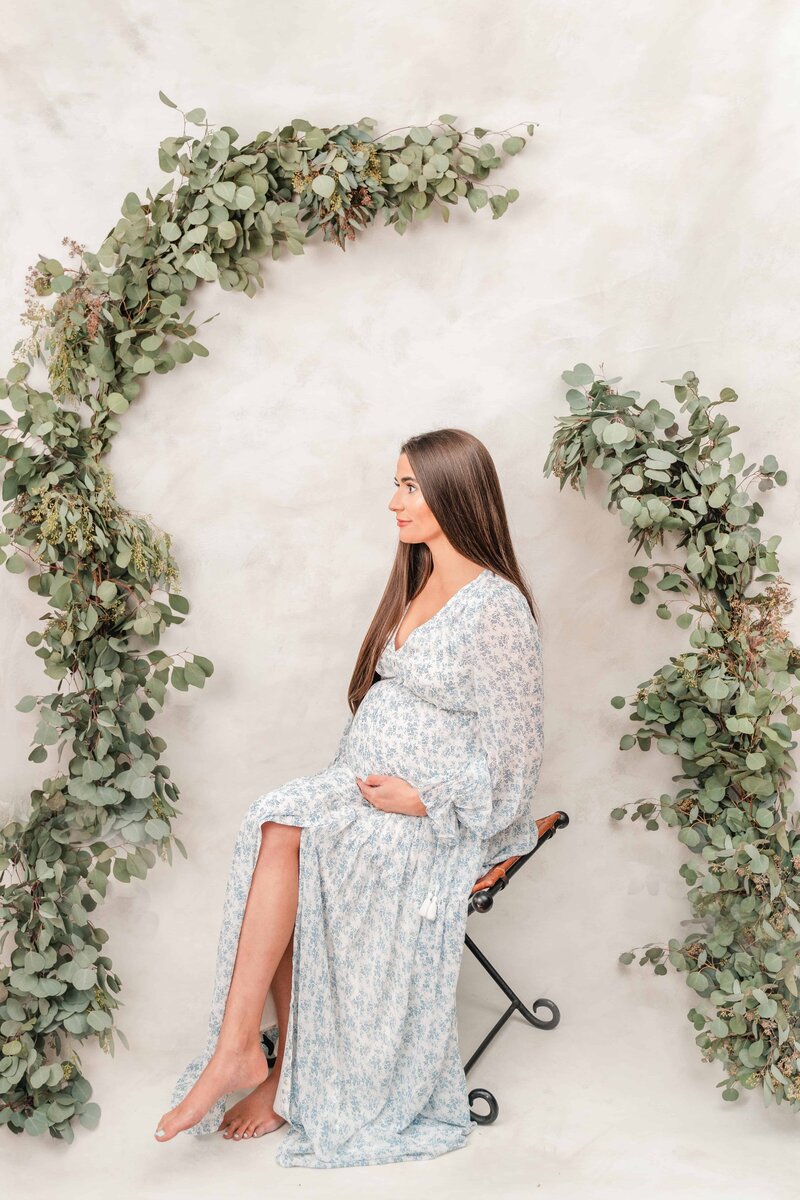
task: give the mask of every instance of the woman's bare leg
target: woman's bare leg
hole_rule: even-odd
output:
[[[275,1111],[273,1106],[280,1078],[287,1039],[291,994],[294,939],[292,935],[271,984],[276,1009],[279,1034],[278,1049],[275,1062],[267,1079],[260,1084],[246,1097],[234,1105],[227,1111],[219,1128],[226,1140],[237,1140],[272,1132],[285,1123],[285,1119]]]
[[[248,894],[233,971],[220,1032],[211,1060],[181,1103],[162,1116],[154,1136],[160,1141],[166,1141],[198,1122],[221,1096],[232,1091],[256,1086],[268,1077],[268,1067],[260,1042],[260,1022],[267,993],[293,931],[296,918],[299,883],[299,851],[301,828],[269,821],[263,823],[261,845]]]

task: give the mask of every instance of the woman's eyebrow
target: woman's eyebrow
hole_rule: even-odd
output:
[[[407,481],[417,483],[413,476],[405,476],[400,478],[402,483]],[[393,477],[395,483],[398,482],[396,477]]]

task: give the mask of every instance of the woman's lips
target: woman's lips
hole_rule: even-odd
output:
[[[397,523],[399,526],[403,526],[409,524],[411,520],[405,520],[397,519]]]

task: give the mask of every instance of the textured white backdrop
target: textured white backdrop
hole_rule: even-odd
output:
[[[800,592],[800,547],[796,482],[798,330],[797,122],[800,19],[791,2],[548,3],[540,0],[277,5],[128,3],[4,4],[1,58],[3,371],[19,335],[24,273],[39,253],[58,256],[65,234],[96,248],[115,221],[126,192],[158,188],[157,142],[181,131],[180,116],[157,101],[159,87],[185,109],[203,105],[214,123],[235,125],[243,140],[300,115],[324,126],[372,115],[382,131],[456,112],[463,126],[540,122],[532,142],[497,178],[522,194],[501,220],[464,210],[411,228],[403,238],[379,223],[344,253],[321,242],[266,268],[266,286],[254,300],[206,286],[195,295],[209,357],[148,382],[110,456],[121,500],[172,533],[192,614],[162,645],[208,655],[217,666],[203,693],[174,694],[156,724],[184,809],[176,827],[190,854],[126,887],[116,884],[98,916],[125,988],[119,1021],[133,1048],[108,1059],[90,1042],[81,1057],[104,1114],[95,1133],[78,1128],[76,1145],[2,1137],[10,1189],[99,1197],[125,1162],[124,1194],[139,1198],[252,1196],[304,1186],[339,1197],[362,1185],[404,1198],[410,1186],[449,1199],[491,1180],[508,1200],[519,1197],[706,1196],[717,1178],[750,1197],[789,1197],[798,1118],[751,1097],[733,1106],[719,1099],[720,1067],[702,1064],[685,1014],[695,996],[679,978],[660,979],[616,963],[622,949],[680,934],[687,909],[674,836],[610,822],[612,806],[670,788],[670,761],[617,751],[627,718],[609,707],[684,645],[684,634],[627,601],[630,554],[622,526],[605,511],[603,482],[594,479],[587,500],[541,475],[556,415],[565,412],[560,371],[584,360],[669,403],[671,390],[658,382],[694,368],[707,394],[732,385],[742,398],[730,414],[749,462],[775,451],[792,486],[766,496],[765,534],[782,533],[782,572]],[[411,433],[453,423],[484,438],[498,465],[519,552],[545,616],[546,743],[537,814],[565,807],[573,823],[525,869],[489,917],[472,917],[471,930],[529,1000],[544,994],[562,1006],[561,1027],[545,1034],[512,1020],[468,1080],[496,1090],[502,1115],[463,1151],[431,1162],[288,1176],[273,1164],[274,1138],[245,1149],[180,1137],[165,1149],[151,1138],[177,1073],[203,1043],[226,872],[239,820],[254,796],[330,761],[346,714],[345,691],[356,652],[389,570],[396,533],[388,508],[400,440]],[[18,576],[3,575],[0,724],[5,816],[24,813],[44,770],[26,761],[34,722],[13,705],[48,685],[25,638],[46,609]],[[501,996],[468,955],[458,987],[464,1059],[501,1011]]]

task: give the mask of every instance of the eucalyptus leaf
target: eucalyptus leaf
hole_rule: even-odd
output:
[[[312,190],[318,195],[324,198],[329,198],[333,193],[335,189],[335,182],[332,177],[320,174],[315,176],[312,181]]]

